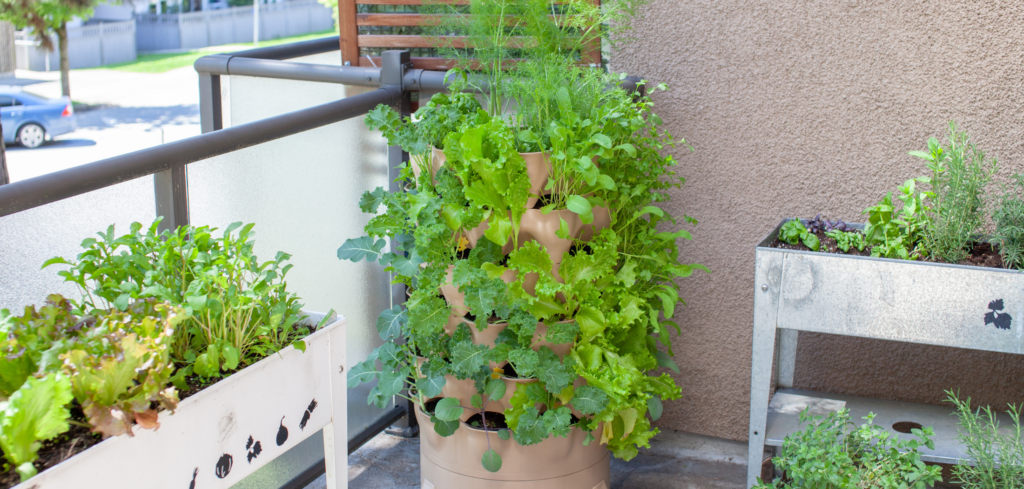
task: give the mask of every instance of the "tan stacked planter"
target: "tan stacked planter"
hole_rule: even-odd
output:
[[[588,446],[582,445],[586,433],[574,428],[566,438],[552,436],[536,445],[522,446],[514,441],[514,435],[507,440],[501,440],[494,431],[487,435],[481,430],[464,423],[452,436],[442,437],[435,432],[429,417],[417,409],[416,416],[421,428],[421,487],[444,489],[474,488],[513,489],[608,489],[610,481],[610,451],[595,441]],[[502,468],[497,472],[489,472],[482,467],[481,458],[488,449],[488,437],[492,448],[502,456]]]
[[[608,489],[610,485],[610,450],[595,441],[584,447],[585,432],[573,427],[568,437],[551,437],[536,445],[522,446],[514,441],[514,433],[509,440],[501,440],[494,431],[487,436],[483,430],[467,425],[466,421],[477,412],[466,409],[461,417],[462,426],[449,438],[437,434],[428,416],[417,409],[416,415],[421,427],[421,483],[423,488],[469,488]],[[567,210],[552,211],[546,215],[534,208],[539,197],[529,197],[527,204],[528,209],[520,222],[518,244],[535,241],[546,248],[551,258],[556,279],[561,280],[557,272],[564,254],[571,249],[573,240],[557,238],[561,218],[566,221],[572,238],[589,241],[597,231],[611,225],[608,209],[594,208],[594,223],[584,225],[577,214]],[[469,311],[465,304],[465,295],[453,285],[453,266],[440,290],[452,311],[445,329],[451,335],[463,321],[469,325],[474,343],[493,347],[498,334],[506,327],[505,323],[489,324],[482,331],[464,317]],[[531,186],[530,193],[536,196],[544,195],[551,168],[547,156],[542,153],[523,153]],[[448,375],[441,396],[457,398],[462,406],[472,406],[471,398],[478,393],[473,380],[461,380]],[[510,401],[519,384],[534,383],[536,379],[501,378],[507,388],[502,399],[488,400],[484,408],[487,412],[503,412],[511,408]],[[534,336],[534,350],[546,345],[561,357],[570,353],[573,343],[553,344],[541,340],[547,333],[548,325],[540,322]],[[488,450],[488,438],[491,447],[502,456],[502,468],[493,474],[482,467],[481,456]],[[471,248],[475,247],[488,228],[485,222],[475,228],[460,232]],[[432,149],[431,171],[436,172],[445,162],[443,151]],[[537,279],[536,274],[528,274],[523,285],[528,293],[533,294]],[[507,284],[516,281],[516,274],[510,270],[501,277]],[[513,250],[512,241],[502,248],[506,254]],[[586,383],[581,377],[573,383],[578,387]],[[581,414],[570,406],[576,416]],[[505,362],[491,367],[503,367]]]

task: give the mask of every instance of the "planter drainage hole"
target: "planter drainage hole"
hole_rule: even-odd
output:
[[[893,424],[892,427],[895,431],[902,433],[910,434],[913,429],[921,429],[922,425],[918,423],[910,421],[901,421]]]

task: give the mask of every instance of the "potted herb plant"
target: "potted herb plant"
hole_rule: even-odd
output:
[[[128,234],[117,236],[112,228],[82,243],[84,250],[75,260],[51,259],[43,267],[65,265],[59,274],[81,290],[80,301],[52,295],[43,306],[28,308],[20,315],[0,310],[0,329],[7,335],[0,358],[0,443],[8,469],[0,475],[2,487],[48,488],[77,487],[103,473],[103,487],[228,487],[322,428],[339,429],[343,441],[345,426],[330,427],[332,417],[344,412],[346,397],[340,374],[328,366],[344,364],[344,320],[332,314],[303,313],[297,297],[285,289],[289,255],[280,252],[273,261],[259,262],[253,252],[252,225],[231,224],[220,236],[210,227],[184,227],[172,232],[157,233],[157,222],[146,229],[136,222]]]
[[[365,229],[367,235],[346,241],[337,252],[340,259],[378,261],[411,291],[408,301],[383,312],[376,324],[385,344],[349,372],[349,386],[376,381],[368,401],[382,405],[397,395],[415,402],[422,427],[421,472],[424,483],[451,487],[479,485],[482,479],[543,486],[592,487],[608,479],[610,454],[629,460],[658,430],[650,425],[661,416],[662,401],[678,398],[682,391],[668,374],[652,375],[660,367],[677,368],[671,359],[670,321],[679,302],[677,280],[705,267],[681,263],[676,240],[690,238],[688,231],[669,229],[682,223],[658,206],[684,181],[672,173],[673,158],[663,154],[675,142],[664,132],[648,95],[622,90],[617,78],[577,64],[580,46],[599,36],[605,19],[629,17],[635,2],[606,2],[603,10],[588,2],[499,2],[471,2],[469,14],[456,17],[483,47],[470,54],[478,60],[454,74],[453,94],[443,95],[406,121],[384,106],[375,110],[366,123],[411,153],[411,166],[400,173],[407,190],[393,193],[380,188],[362,195],[360,209],[373,215]],[[437,134],[439,106],[455,106],[444,121],[458,121]],[[428,168],[432,149],[443,145],[443,164]],[[461,90],[474,88],[487,95],[483,105]],[[506,101],[515,101],[516,111],[505,112]]]

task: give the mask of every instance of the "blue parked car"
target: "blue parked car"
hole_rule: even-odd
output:
[[[69,97],[48,100],[15,90],[0,89],[0,122],[5,143],[18,143],[27,148],[36,148],[54,137],[74,131],[77,127],[73,108]]]

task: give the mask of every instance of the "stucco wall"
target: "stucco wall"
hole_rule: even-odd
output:
[[[923,148],[928,136],[941,135],[948,120],[956,118],[982,148],[1000,159],[1003,175],[1024,170],[1024,3],[1018,1],[807,0],[655,0],[635,29],[636,42],[612,57],[613,68],[670,84],[671,91],[656,96],[657,109],[673,133],[690,141],[695,152],[676,151],[688,183],[668,206],[699,219],[694,241],[683,246],[687,259],[709,265],[714,274],[683,280],[684,296],[689,305],[676,314],[683,330],[676,349],[684,400],[667,404],[662,426],[721,437],[746,439],[752,311],[754,245],[783,217],[817,215],[860,221],[860,211],[911,177],[925,173],[923,164],[905,153]],[[801,338],[795,379],[798,386],[836,392],[936,403],[943,399],[942,389],[953,387],[988,403],[1024,402],[1024,357],[803,334]]]

